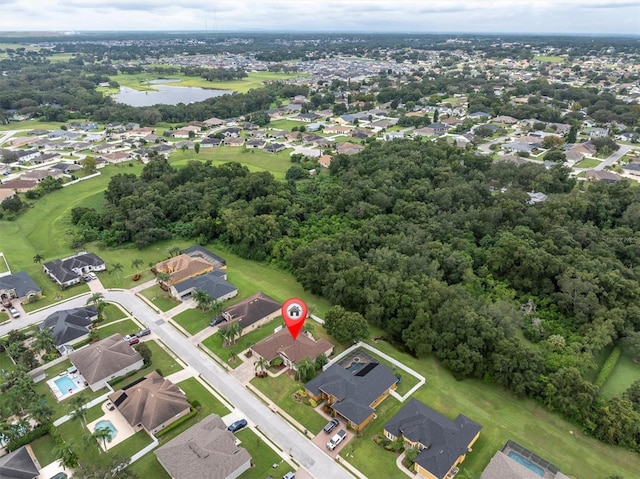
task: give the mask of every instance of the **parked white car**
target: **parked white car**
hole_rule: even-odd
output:
[[[344,430],[340,430],[329,440],[326,446],[328,450],[334,450],[342,441],[346,436],[346,431]]]

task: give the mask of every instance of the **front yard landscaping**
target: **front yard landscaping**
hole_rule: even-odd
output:
[[[287,413],[298,421],[307,429],[314,434],[320,432],[327,422],[327,419],[316,412],[311,405],[305,404],[305,400],[299,402],[293,399],[294,394],[300,389],[304,389],[303,384],[290,378],[286,373],[276,377],[254,378],[250,383]]]
[[[189,333],[193,335],[209,327],[209,323],[213,317],[211,311],[203,311],[199,309],[189,309],[174,316],[173,320],[177,323]]]
[[[117,333],[124,335],[131,334],[135,333],[141,329],[139,325],[129,319],[106,324],[105,326],[100,325],[97,329],[98,334],[100,339],[103,339]]]
[[[274,333],[274,329],[283,324],[282,318],[278,317],[259,328],[238,338],[235,343],[228,346],[223,345],[223,340],[219,334],[215,334],[204,340],[202,344],[222,360],[226,362],[230,367],[235,368],[241,364],[240,359],[234,356],[239,354],[243,351]]]
[[[574,165],[574,168],[593,168],[597,166],[601,163],[601,161],[589,158],[584,158],[584,159],[580,161]]]

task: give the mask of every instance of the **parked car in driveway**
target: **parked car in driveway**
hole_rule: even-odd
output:
[[[128,341],[132,339],[137,337],[138,336],[134,333],[135,334],[128,334],[122,338],[126,341]]]
[[[323,428],[324,432],[328,434],[339,425],[339,421],[335,418],[334,418]]]
[[[214,318],[209,322],[210,327],[211,326],[215,326],[222,323],[223,322],[227,320],[222,316],[218,316]]]
[[[12,306],[9,306],[8,310],[11,315],[14,319],[20,317],[20,315],[19,311]]]
[[[134,337],[129,340],[129,344],[132,345],[134,345],[140,343],[140,339],[139,338],[134,336]]]
[[[342,441],[346,435],[346,431],[345,430],[341,430],[333,436],[328,442],[326,446],[328,450],[334,450]]]
[[[248,423],[247,423],[246,419],[241,419],[229,425],[227,429],[232,432],[236,432],[243,428],[247,426]]]

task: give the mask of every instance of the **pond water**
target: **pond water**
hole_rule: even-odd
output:
[[[120,87],[119,93],[113,95],[114,101],[136,107],[152,106],[158,104],[165,104],[176,105],[180,103],[187,104],[206,100],[206,99],[232,93],[232,90],[226,90],[206,89],[195,87],[183,87],[171,86],[163,84],[155,84],[153,88],[157,91],[140,91],[125,87]]]

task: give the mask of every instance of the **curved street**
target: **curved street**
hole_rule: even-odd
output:
[[[348,479],[352,477],[349,473],[317,447],[303,435],[265,405],[234,378],[165,321],[142,300],[129,291],[116,291],[104,290],[104,300],[118,303],[160,338],[174,353],[191,366],[250,421],[256,424],[258,428],[284,451],[316,478]],[[89,296],[87,293],[67,301],[21,317],[0,327],[0,336],[7,334],[11,329],[22,328],[41,322],[55,310],[84,306]]]

